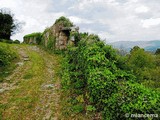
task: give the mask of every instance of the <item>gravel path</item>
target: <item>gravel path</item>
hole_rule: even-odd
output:
[[[16,119],[33,120],[58,120],[59,110],[60,110],[59,106],[60,92],[59,93],[60,86],[60,82],[59,78],[55,75],[55,71],[58,66],[57,60],[57,56],[51,55],[36,46],[22,46],[24,47],[18,46],[13,47],[17,50],[20,57],[20,61],[17,64],[18,67],[14,70],[13,74],[7,77],[3,83],[0,83],[0,106],[8,106],[4,108],[6,109],[1,108],[0,111],[0,115],[1,115],[3,119],[10,119],[12,116],[12,119]],[[33,53],[41,58],[41,61],[43,61],[43,65],[40,66],[40,69],[44,71],[36,73],[34,70],[36,77],[34,76],[29,76],[32,78],[28,79],[24,79],[25,74],[28,72],[35,63],[34,62],[33,57],[30,57],[30,53]],[[35,91],[33,90],[35,89],[29,89],[27,92],[26,90],[21,88],[26,86],[24,84],[28,82],[32,81],[36,83],[36,78],[37,80],[37,85]],[[28,96],[31,96],[33,100],[27,101],[26,102],[22,99],[24,99],[28,98]],[[17,99],[23,100],[23,104],[18,101],[17,103]],[[38,92],[34,99],[32,94]],[[26,107],[25,104],[26,104],[32,107]],[[41,79],[42,80],[38,83],[39,79]],[[19,96],[22,94],[24,96]],[[38,97],[37,99],[36,96]],[[24,108],[23,106],[24,103]],[[18,116],[21,115],[20,117]]]

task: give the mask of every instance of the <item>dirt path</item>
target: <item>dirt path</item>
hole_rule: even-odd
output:
[[[59,57],[55,55],[51,55],[35,46],[24,46],[19,46],[14,47],[18,52],[20,57],[20,61],[17,63],[18,67],[14,70],[13,74],[6,78],[4,82],[0,84],[0,90],[1,88],[0,97],[0,119],[19,120],[56,120],[58,119],[59,111],[59,103],[60,95],[59,91],[60,87],[60,81],[56,74],[56,70],[60,67],[58,63]]]

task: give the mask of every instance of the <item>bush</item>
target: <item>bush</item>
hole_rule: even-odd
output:
[[[32,33],[24,36],[23,39],[24,37],[24,43],[28,43],[27,44],[31,42],[30,40],[31,38],[33,43],[32,44],[34,43],[39,45],[41,43],[42,39],[41,36],[42,38],[42,33],[38,32],[34,33]]]
[[[20,41],[18,40],[13,41],[14,44],[20,44]]]
[[[3,67],[1,66],[6,66],[10,64],[12,60],[14,60],[16,58],[16,54],[13,52],[9,46],[9,45],[2,43],[0,43],[0,66]]]
[[[160,94],[157,92],[150,89],[144,87],[144,86],[137,83],[128,82],[124,82],[122,83],[121,83],[118,89],[118,92],[114,94],[112,94],[110,98],[105,100],[104,100],[106,104],[103,112],[103,117],[109,120],[112,119],[116,120],[121,119],[125,120],[129,119],[130,116],[127,116],[126,118],[125,114],[131,115],[132,114],[158,114],[160,111]]]
[[[15,64],[12,64],[17,57],[17,54],[11,50],[10,45],[5,43],[0,43],[0,81],[1,83],[4,79],[4,77],[8,76],[13,70],[16,66]]]
[[[104,100],[109,98],[112,94],[117,92],[118,88],[117,89],[118,83],[119,81],[128,80],[134,79],[135,78],[131,75],[123,71],[118,68],[117,67],[115,63],[117,62],[117,55],[114,49],[113,50],[111,46],[106,45],[102,42],[98,41],[99,40],[92,42],[92,44],[86,40],[82,40],[78,45],[78,47],[74,47],[70,48],[67,52],[67,58],[68,64],[66,65],[65,72],[66,73],[63,81],[63,85],[68,85],[71,90],[71,95],[74,96],[73,99],[77,99],[77,97],[82,96],[84,100],[82,101],[87,101],[87,105],[94,105],[98,112],[99,111],[103,111],[103,110],[105,106]]]
[[[73,25],[73,23],[67,18],[63,16],[62,16],[54,22],[56,23],[54,24],[61,24],[65,27],[72,27]]]
[[[141,85],[135,82],[136,78],[134,75],[130,74],[132,72],[127,72],[123,70],[122,60],[111,46],[106,45],[102,42],[97,40],[86,39],[79,42],[77,47],[72,47],[67,49],[67,55],[65,59],[66,61],[64,64],[63,79],[62,83],[63,87],[70,90],[70,95],[72,99],[71,101],[74,101],[73,106],[79,106],[79,104],[84,104],[83,111],[103,112],[103,119],[109,119],[107,120],[114,119],[116,120],[121,119],[128,119],[123,116],[127,113],[132,114],[136,113],[140,114],[151,113],[155,114],[159,112],[159,102],[160,94]]]
[[[4,39],[0,39],[0,42],[11,44],[14,42],[11,40]]]
[[[53,36],[49,36],[49,39],[47,45],[47,49],[52,51],[56,50],[55,49],[56,38]]]

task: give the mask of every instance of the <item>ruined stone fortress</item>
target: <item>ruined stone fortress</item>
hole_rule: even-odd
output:
[[[79,28],[75,26],[73,27],[63,27],[63,25],[53,25],[50,29],[50,30],[45,33],[44,36],[43,35],[45,42],[44,40],[44,43],[46,47],[49,41],[50,37],[51,36],[55,38],[55,47],[56,49],[60,49],[61,50],[66,48],[67,44],[73,44],[75,40],[74,37],[75,36],[71,36],[71,32],[78,32],[79,30]]]
[[[24,36],[24,38],[23,43],[30,44],[41,44],[46,47],[48,46],[58,50],[61,50],[66,49],[66,48],[68,44],[73,45],[74,45],[75,39],[75,37],[73,33],[79,33],[79,27],[74,26],[70,27],[66,27],[62,24],[56,23],[58,24],[53,24],[52,26],[48,28],[42,33],[35,33]]]

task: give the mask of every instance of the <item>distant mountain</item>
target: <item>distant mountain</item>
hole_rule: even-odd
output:
[[[155,52],[157,49],[158,48],[160,48],[160,40],[154,40],[150,41],[120,41],[111,43],[107,43],[111,45],[115,48],[124,50],[128,52],[131,51],[129,50],[135,46],[138,46],[145,49],[147,51]]]

